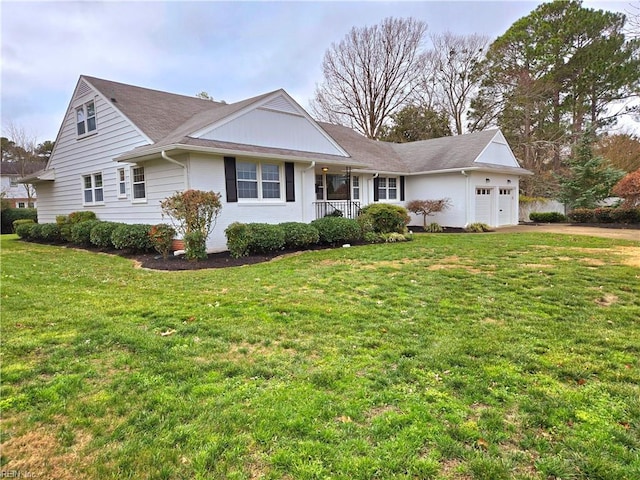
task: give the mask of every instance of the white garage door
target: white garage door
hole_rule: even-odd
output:
[[[508,225],[513,224],[512,215],[514,211],[514,205],[515,197],[513,188],[499,188],[499,201],[498,199],[499,212],[498,225]]]
[[[476,188],[476,199],[475,218],[475,222],[485,223],[492,226],[492,217],[491,213],[493,208],[493,193],[494,189],[490,188]]]

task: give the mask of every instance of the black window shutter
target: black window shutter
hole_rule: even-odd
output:
[[[379,201],[379,178],[375,176],[373,184],[374,192],[374,200],[375,202]]]
[[[236,171],[236,161],[235,157],[224,157],[225,182],[226,188],[226,192],[227,202],[237,202],[238,199],[237,194]]]
[[[286,198],[286,202],[295,202],[295,194],[294,171],[294,163],[290,162],[285,162],[285,176]]]
[[[400,176],[400,201],[404,201],[405,199],[405,176]]]

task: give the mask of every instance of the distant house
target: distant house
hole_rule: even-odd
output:
[[[85,76],[80,76],[46,169],[23,180],[37,184],[40,222],[55,222],[55,216],[79,210],[93,210],[101,220],[154,224],[163,221],[159,202],[177,191],[192,189],[220,191],[224,204],[217,226],[207,246],[212,250],[226,250],[225,228],[234,221],[277,223],[288,221],[308,222],[340,209],[344,216],[356,216],[360,208],[375,201],[403,205],[411,199],[451,198],[452,207],[432,219],[444,226],[461,227],[478,221],[494,226],[517,224],[519,178],[530,173],[521,168],[500,131],[495,130],[405,144],[394,144],[370,140],[348,128],[316,121],[282,89],[230,104],[168,93]],[[416,226],[422,224],[421,217],[413,219]]]
[[[22,166],[16,162],[2,161],[0,165],[0,191],[3,198],[8,200],[12,208],[36,208],[36,192],[32,185],[19,183],[20,178],[26,174],[30,174],[43,168],[45,163],[32,163]]]

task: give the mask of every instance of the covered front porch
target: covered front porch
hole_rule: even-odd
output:
[[[360,214],[361,208],[361,178],[357,175],[353,175],[350,166],[343,169],[331,169],[328,167],[323,167],[316,171],[315,180],[315,194],[316,200],[313,202],[316,219],[328,216],[342,216],[348,218],[355,218]]]

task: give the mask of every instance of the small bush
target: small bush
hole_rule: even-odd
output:
[[[406,232],[406,225],[410,222],[410,217],[406,209],[400,206],[382,203],[374,203],[363,208],[360,214],[361,219],[361,223],[370,223],[374,231],[378,233],[389,233],[393,232],[402,233]]]
[[[29,240],[36,241],[43,241],[42,230],[43,225],[39,224],[35,223],[37,224],[30,225],[29,236]]]
[[[437,223],[433,222],[434,223],[430,223],[425,229],[425,232],[430,233],[439,233],[443,232],[443,227],[441,226]]]
[[[1,233],[6,234],[10,233],[14,233],[13,226],[13,222],[20,219],[30,219],[37,223],[37,213],[36,209],[30,208],[8,208],[2,210],[1,219]]]
[[[238,222],[234,222],[225,229],[225,233],[227,240],[227,247],[232,257],[237,258],[243,257],[249,255],[249,232],[248,225]]]
[[[408,241],[408,238],[404,235],[400,233],[394,232],[389,233],[381,234],[381,236],[384,240],[386,243],[390,243],[403,242]]]
[[[294,249],[304,248],[318,243],[319,239],[319,234],[317,229],[313,226],[309,224],[297,222],[286,222],[280,224],[280,228],[283,230],[284,236],[284,244],[285,248]]]
[[[20,238],[27,241],[32,240],[31,233],[32,227],[37,224],[33,223],[25,223],[17,225],[15,229],[15,232],[18,236]]]
[[[41,240],[52,243],[59,243],[62,239],[59,227],[56,223],[45,223],[47,224],[42,224],[40,232]]]
[[[611,216],[614,220],[615,223],[632,224],[640,224],[640,207],[630,208],[621,207],[615,209],[611,212]]]
[[[161,254],[164,259],[167,259],[171,250],[173,239],[176,234],[176,230],[168,224],[158,224],[151,227],[149,233],[151,242],[156,251]]]
[[[579,209],[575,209],[568,213],[568,218],[571,222],[578,223],[593,223],[595,220],[594,209],[580,208]]]
[[[529,216],[530,220],[534,222],[549,223],[557,223],[566,222],[567,218],[565,215],[559,212],[532,212]]]
[[[124,224],[117,222],[100,222],[93,227],[90,234],[90,239],[91,243],[97,247],[102,248],[114,248],[114,245],[111,239],[112,234],[115,229]]]
[[[33,224],[36,222],[32,219],[17,219],[19,220],[15,220],[12,225],[13,227],[13,231],[16,232],[16,230],[19,225],[29,224]]]
[[[278,225],[259,223],[252,223],[248,225],[249,229],[249,249],[250,253],[263,253],[277,251],[283,249],[285,244],[285,237],[284,230]]]
[[[114,229],[111,236],[111,240],[115,249],[128,250],[135,252],[142,252],[154,249],[149,236],[150,225],[142,224],[122,224]]]
[[[97,220],[91,220],[89,221],[85,221],[71,225],[71,241],[74,243],[85,246],[91,246],[91,232],[94,227],[101,221]]]
[[[381,234],[372,231],[368,231],[364,233],[363,234],[363,240],[367,243],[377,243],[384,242],[384,240]]]
[[[318,230],[319,236],[319,242],[334,245],[342,243],[348,243],[360,240],[362,236],[361,228],[357,220],[341,217],[326,217],[312,221],[311,224]]]
[[[59,227],[62,238],[69,242],[74,242],[72,235],[72,227],[76,224],[97,219],[96,214],[92,211],[77,211],[71,213],[68,215],[60,215],[56,216],[56,223]]]
[[[206,234],[201,231],[192,231],[184,234],[185,252],[185,258],[188,260],[199,260],[207,258],[206,245]]]
[[[614,223],[614,219],[612,213],[614,209],[609,207],[600,207],[602,208],[597,208],[593,210],[594,216],[596,223]]]
[[[467,232],[474,233],[479,233],[488,232],[492,231],[491,227],[485,223],[477,222],[469,225],[463,229]]]

